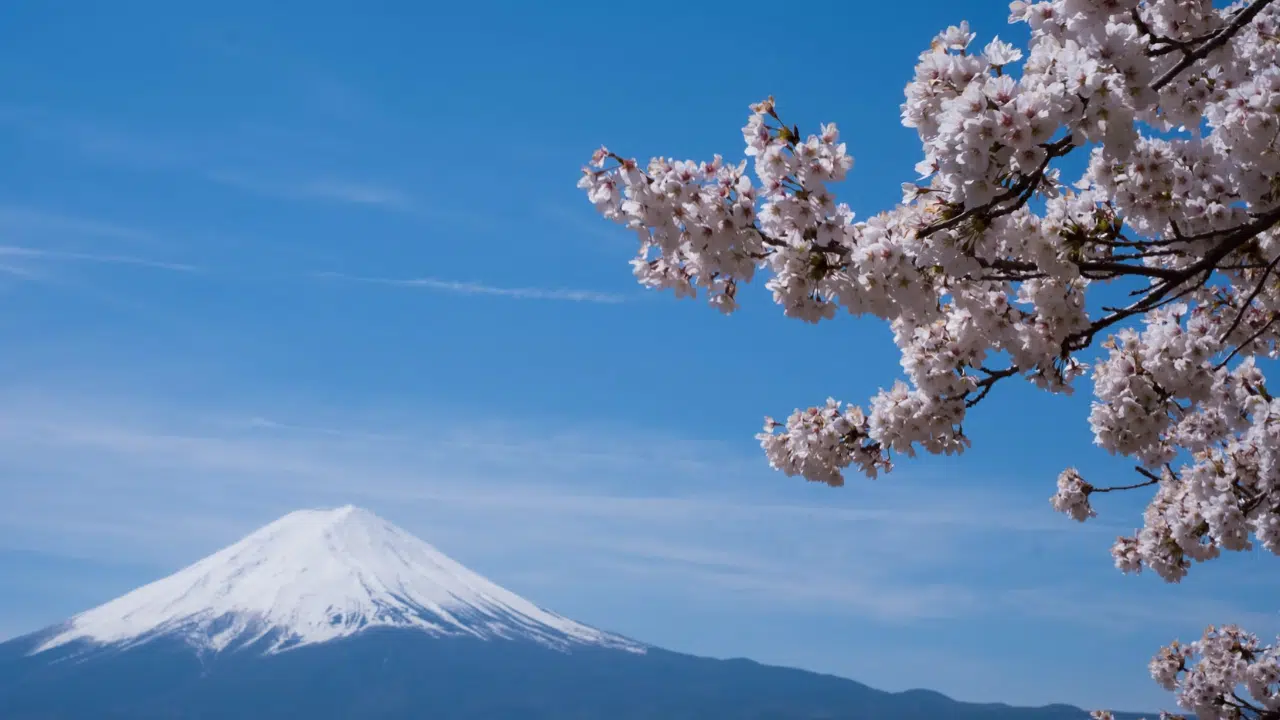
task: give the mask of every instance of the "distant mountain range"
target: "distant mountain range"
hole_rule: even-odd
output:
[[[738,660],[714,660],[670,652],[577,623],[543,609],[467,569],[423,541],[362,509],[293,512],[196,564],[46,630],[0,645],[0,719],[9,720],[417,719],[448,720],[1088,720],[1086,711],[1063,705],[1029,708],[958,702],[932,691],[882,692],[848,679]]]

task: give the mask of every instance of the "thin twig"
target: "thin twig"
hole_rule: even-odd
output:
[[[1216,370],[1224,367],[1238,354],[1258,339],[1276,323],[1280,316],[1273,313],[1272,317],[1262,327],[1252,334],[1247,339],[1236,346],[1228,356],[1215,366]]]
[[[1024,177],[1010,189],[986,203],[964,211],[954,217],[927,226],[918,231],[917,236],[923,238],[938,232],[954,228],[970,218],[995,208],[1005,202],[1018,198],[1018,202],[997,212],[993,217],[1007,214],[1025,205],[1036,188],[1043,179],[1044,174],[1052,160],[1067,154],[1074,147],[1072,135],[1068,135],[1054,143],[1043,146],[1047,150],[1047,155],[1034,172]]]
[[[1195,50],[1185,54],[1182,59],[1159,78],[1151,86],[1152,90],[1158,91],[1170,83],[1182,72],[1217,49],[1221,47],[1255,17],[1274,0],[1256,0],[1253,4],[1238,13],[1234,19],[1229,24],[1209,38],[1206,42]]]
[[[1280,254],[1278,254],[1267,266],[1260,279],[1237,313],[1232,323],[1227,330],[1221,337],[1220,342],[1226,343],[1227,339],[1240,325],[1247,311],[1256,297],[1258,296],[1265,286],[1268,278],[1280,261]]]

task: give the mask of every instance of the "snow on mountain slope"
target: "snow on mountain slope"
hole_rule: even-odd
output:
[[[308,510],[291,513],[224,549],[176,573],[76,616],[33,651],[37,653],[80,640],[107,645],[133,645],[158,636],[179,636],[197,647],[215,651],[264,641],[269,653],[344,637],[372,627],[402,627],[439,635],[468,635],[484,639],[524,639],[559,648],[575,645],[596,645],[643,652],[644,646],[572,621],[542,609],[460,565],[418,538],[365,510],[349,506],[333,510]]]

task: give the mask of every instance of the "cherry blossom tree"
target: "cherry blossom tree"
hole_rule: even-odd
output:
[[[851,469],[872,477],[890,470],[896,456],[961,452],[971,444],[962,427],[967,414],[998,385],[1019,377],[1050,393],[1067,393],[1090,378],[1094,400],[1089,418],[1096,444],[1135,463],[1135,481],[1098,486],[1070,468],[1060,474],[1052,506],[1080,522],[1095,516],[1092,500],[1102,492],[1150,491],[1142,529],[1114,543],[1114,562],[1124,572],[1152,571],[1176,583],[1197,563],[1258,546],[1280,554],[1280,400],[1269,393],[1258,357],[1275,359],[1280,346],[1280,3],[1252,0],[1216,8],[1211,0],[1047,0],[1012,3],[1010,20],[1031,28],[1025,49],[994,38],[982,47],[966,23],[946,29],[921,56],[901,107],[902,123],[917,130],[923,150],[918,182],[904,184],[902,204],[861,221],[831,191],[854,165],[833,124],[807,135],[786,120],[772,97],[753,106],[743,133],[749,162],[652,160],[645,166],[601,147],[578,183],[603,215],[635,231],[641,241],[633,272],[643,285],[706,300],[725,314],[738,308],[738,289],[759,274],[786,316],[817,324],[843,311],[889,322],[906,375],[862,407],[833,400],[766,423],[758,438],[771,465],[789,475],[840,487]],[[1184,709],[1203,719],[1280,718],[1280,650],[1233,626],[1223,626],[1186,645],[1174,643],[1158,652],[1149,669]],[[1088,166],[1079,177],[1062,177],[1062,158],[1083,154]],[[1130,293],[1121,303],[1099,305],[1099,290],[1109,287]]]

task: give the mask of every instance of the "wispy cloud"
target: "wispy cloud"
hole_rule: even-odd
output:
[[[627,297],[617,294],[588,290],[557,288],[503,287],[474,282],[456,281],[429,277],[402,279],[356,276],[333,272],[322,272],[315,275],[320,278],[379,285],[420,289],[464,295],[483,295],[525,300],[544,300],[615,304],[625,302]]]
[[[387,183],[337,176],[329,173],[298,169],[298,155],[305,151],[298,147],[281,147],[282,143],[297,132],[275,134],[269,143],[240,129],[208,136],[139,132],[110,127],[73,117],[62,117],[43,111],[30,111],[24,114],[0,115],[0,122],[7,122],[32,136],[69,146],[86,155],[111,165],[147,171],[183,174],[259,196],[299,201],[313,201],[365,207],[397,212],[420,212],[425,211],[410,193]],[[97,230],[111,232],[110,226],[99,226]],[[0,207],[0,223],[5,219]]]
[[[129,265],[180,272],[197,272],[200,268],[189,264],[155,260],[122,255],[74,252],[40,248],[0,245],[0,257],[23,258],[41,260],[84,262],[107,264]]]
[[[1109,633],[1126,632],[1155,625],[1196,630],[1229,618],[1256,633],[1269,634],[1280,630],[1280,612],[1244,609],[1224,600],[1188,596],[1181,587],[1154,583],[1142,588],[1144,602],[1133,602],[1133,596],[1115,589],[1082,591],[1078,586],[1070,585],[1006,590],[1001,599],[1003,605],[1031,615],[1093,628]]]
[[[294,200],[310,200],[371,207],[402,212],[414,211],[418,205],[406,192],[389,186],[334,178],[317,178],[290,180],[272,180],[235,173],[211,171],[206,173],[206,177],[212,181],[259,195]]]
[[[98,220],[16,206],[0,206],[0,230],[6,235],[39,233],[43,234],[58,233],[93,236],[130,241],[151,241],[151,234],[141,230]]]
[[[390,434],[310,425],[304,425],[280,422],[259,416],[255,416],[243,421],[229,421],[225,423],[230,427],[238,427],[247,429],[286,433],[295,433],[305,435],[316,435],[340,438],[348,438],[374,440],[404,440],[403,436]]]
[[[58,286],[65,290],[93,295],[98,300],[115,304],[122,302],[119,298],[105,296],[83,282],[68,277],[59,267],[68,263],[127,266],[174,272],[191,273],[201,270],[193,264],[152,257],[153,253],[163,252],[168,246],[149,231],[92,218],[39,208],[0,204],[0,238],[5,244],[0,245],[0,274],[23,282],[34,282]]]
[[[28,280],[37,280],[45,278],[45,274],[32,268],[8,263],[0,263],[0,273],[14,277],[21,278]]]
[[[975,561],[1014,562],[1023,538],[1079,531],[1048,513],[986,497],[965,502],[933,486],[880,494],[851,503],[845,493],[822,505],[761,495],[759,479],[776,482],[756,456],[740,457],[732,450],[639,432],[533,430],[514,420],[504,428],[445,412],[448,422],[395,423],[398,431],[279,421],[260,414],[230,415],[140,408],[137,402],[94,404],[78,399],[0,394],[0,463],[12,502],[0,505],[0,536],[35,544],[37,550],[124,556],[177,565],[223,545],[277,515],[299,507],[354,503],[372,507],[466,561],[477,557],[488,567],[515,569],[549,556],[565,559],[564,568],[544,568],[561,590],[585,585],[646,583],[714,606],[726,595],[771,611],[820,605],[838,613],[895,622],[975,614],[992,604],[981,599],[994,589],[967,578]],[[733,477],[737,487],[721,488],[707,481],[716,475]]]

